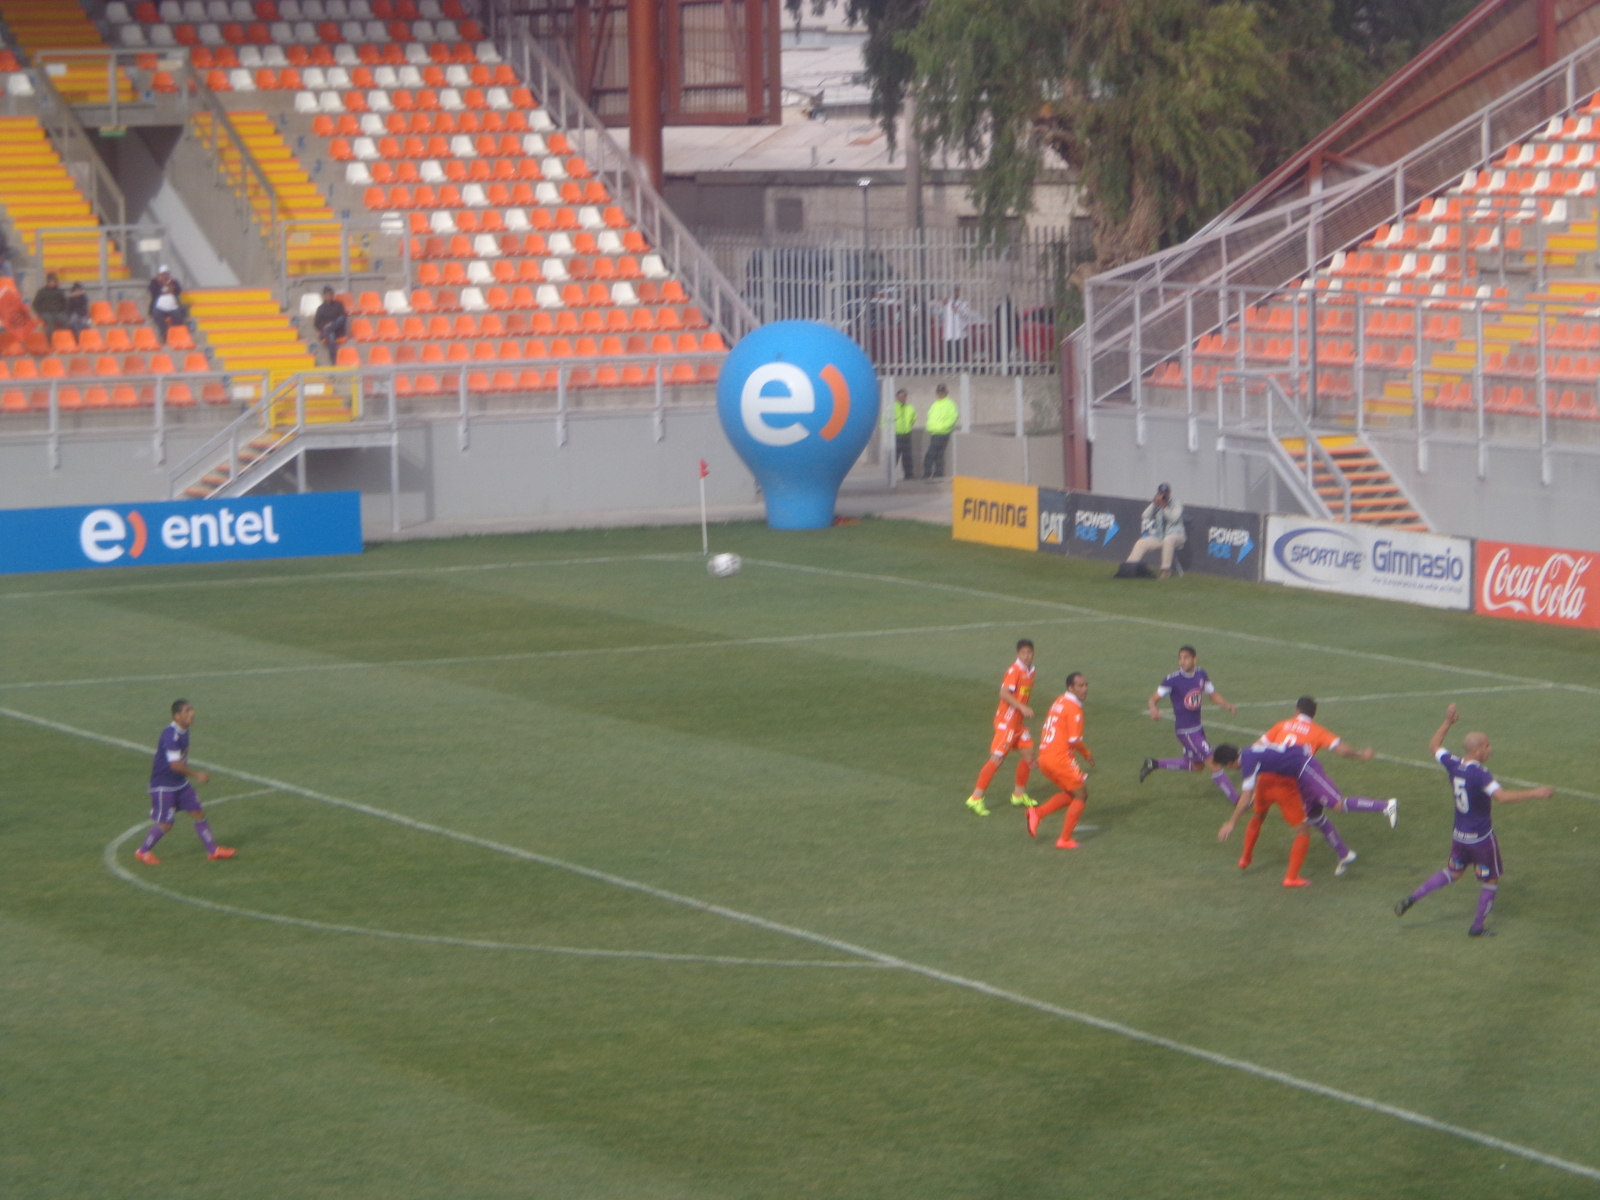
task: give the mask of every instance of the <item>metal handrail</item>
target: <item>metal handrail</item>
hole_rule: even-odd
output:
[[[72,107],[58,91],[45,67],[37,66],[27,71],[35,92],[38,119],[65,162],[84,162],[89,168],[93,180],[86,197],[95,215],[105,226],[126,226],[126,200],[113,175],[95,150],[89,134]]]
[[[663,256],[673,273],[698,300],[712,322],[732,344],[761,323],[753,311],[668,206],[643,170],[615,141],[606,126],[582,98],[568,75],[528,32],[525,19],[514,27],[499,30],[501,53],[516,66],[569,138],[579,134],[591,169],[650,242],[653,250]]]
[[[1220,372],[1217,385],[1218,425],[1219,436],[1225,436],[1229,428],[1226,421],[1225,390],[1231,386],[1238,386],[1242,397],[1250,389],[1266,395],[1265,434],[1286,462],[1293,463],[1282,444],[1274,422],[1275,409],[1280,404],[1289,416],[1291,428],[1303,439],[1305,447],[1303,465],[1294,470],[1297,475],[1302,474],[1306,490],[1328,519],[1341,519],[1347,522],[1352,519],[1352,487],[1342,468],[1322,444],[1318,435],[1297,409],[1272,372],[1264,370],[1235,369]],[[1321,462],[1341,488],[1343,516],[1338,518],[1322,499],[1315,486],[1313,458]],[[1274,454],[1274,461],[1283,466]]]
[[[203,75],[187,59],[177,76],[182,94],[189,98],[191,110],[185,132],[201,142],[214,157],[218,174],[240,200],[240,211],[249,226],[256,228],[268,243],[275,272],[282,258],[281,206],[274,186],[233,125],[229,113],[206,83]],[[201,135],[196,129],[196,106],[209,117],[209,135]],[[259,193],[268,201],[265,225],[251,198]],[[232,168],[221,152],[224,142],[238,158],[238,170]],[[280,288],[285,280],[278,278]]]

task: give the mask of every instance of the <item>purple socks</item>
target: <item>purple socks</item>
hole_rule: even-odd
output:
[[[1157,768],[1163,770],[1186,771],[1190,770],[1190,759],[1179,757],[1181,758],[1169,758],[1157,760]]]
[[[1497,894],[1497,883],[1487,883],[1481,889],[1476,914],[1471,931],[1481,933],[1488,915],[1494,904]]]
[[[164,835],[165,831],[159,824],[153,824],[140,848],[140,852],[149,852]]]
[[[1428,878],[1410,897],[1413,902],[1417,901],[1429,894],[1446,886],[1453,882],[1452,878],[1448,872],[1441,870]]]
[[[1349,848],[1342,838],[1331,820],[1324,814],[1308,822],[1321,833],[1340,860],[1346,858],[1350,852]]]
[[[195,831],[209,855],[216,850],[217,844],[212,834],[207,820],[201,819],[195,822]]]
[[[1345,797],[1343,807],[1346,812],[1384,812],[1387,807],[1388,801],[1359,797]]]
[[[1226,774],[1219,769],[1211,773],[1212,781],[1222,792],[1230,804],[1238,804],[1239,794]]]

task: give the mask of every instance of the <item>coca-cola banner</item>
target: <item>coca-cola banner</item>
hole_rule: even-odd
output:
[[[1591,570],[1597,554],[1481,540],[1476,544],[1475,612],[1492,616],[1596,629],[1600,629],[1600,600],[1590,601],[1590,587],[1600,582],[1600,571]]]

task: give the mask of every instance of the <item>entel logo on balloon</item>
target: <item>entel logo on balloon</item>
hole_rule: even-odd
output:
[[[789,446],[804,440],[811,432],[797,421],[782,425],[769,424],[768,416],[801,416],[816,411],[816,390],[810,376],[797,365],[780,361],[761,365],[750,374],[741,390],[740,411],[745,431],[756,441],[767,446]],[[842,373],[831,362],[818,373],[831,393],[832,405],[829,420],[818,432],[824,441],[831,441],[843,430],[850,413],[850,389]],[[779,394],[765,394],[768,385],[777,385],[784,390]]]

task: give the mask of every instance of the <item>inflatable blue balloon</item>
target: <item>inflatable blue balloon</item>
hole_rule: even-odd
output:
[[[865,352],[849,337],[821,323],[801,319],[768,324],[743,337],[731,350],[721,370],[717,392],[719,417],[728,439],[763,487],[769,527],[776,529],[810,529],[831,526],[839,486],[877,428],[880,400],[877,375]]]

